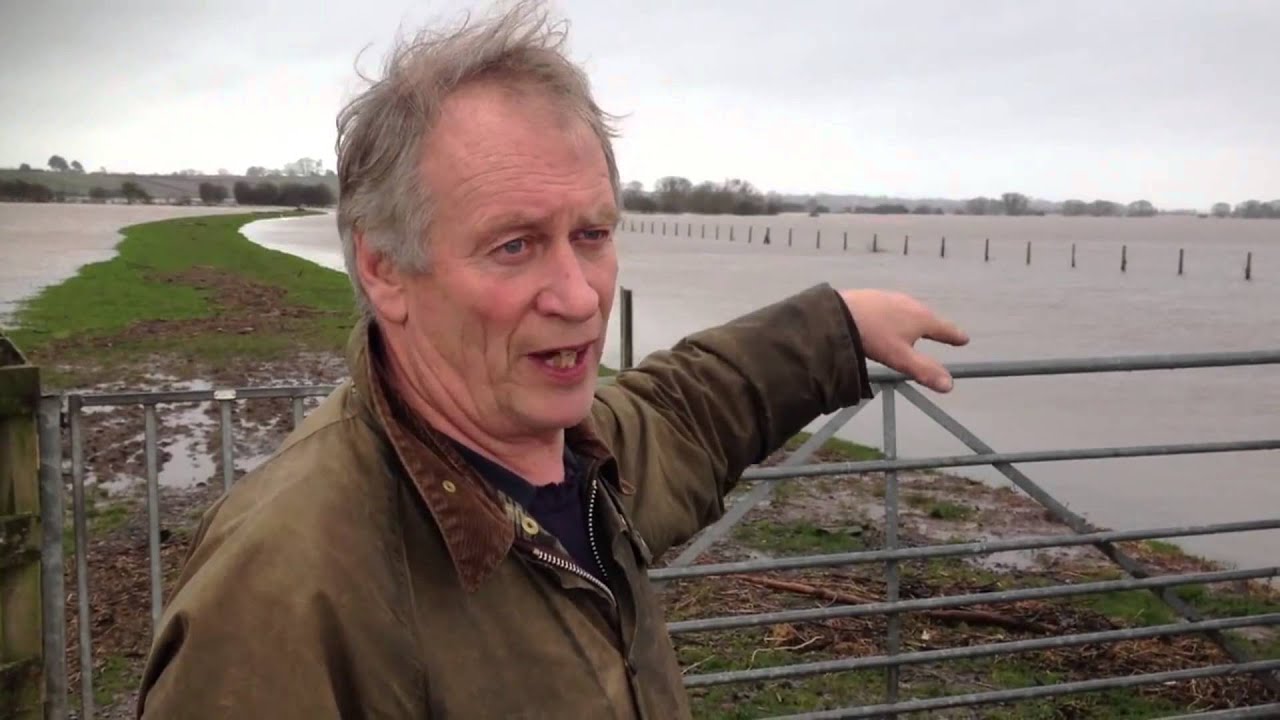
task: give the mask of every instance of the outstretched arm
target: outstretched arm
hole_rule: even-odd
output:
[[[871,397],[866,372],[866,359],[877,360],[941,392],[950,389],[950,380],[942,366],[913,349],[921,336],[958,345],[968,341],[961,332],[906,295],[869,290],[837,291],[823,284],[717,327],[689,336],[670,349],[655,353],[599,391],[594,416],[597,428],[618,459],[622,476],[637,489],[630,501],[638,528],[656,555],[684,541],[723,513],[723,496],[734,487],[743,470],[766,457],[815,418]]]

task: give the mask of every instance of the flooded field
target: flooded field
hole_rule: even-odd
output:
[[[949,362],[1280,348],[1280,222],[1173,218],[1150,219],[802,216],[755,219],[637,216],[623,223],[621,284],[635,292],[635,343],[640,355],[672,344],[685,335],[817,283],[902,289],[920,297],[969,330],[974,342],[964,349],[928,348]],[[1280,367],[1252,368],[963,381],[938,403],[987,442],[1001,451],[1280,438]],[[1093,522],[1125,528],[1204,523],[1272,517],[1280,503],[1280,452],[1048,463],[1022,466],[1028,474]],[[221,211],[205,208],[0,205],[0,312],[44,285],[61,281],[82,264],[109,257],[123,225],[163,218]],[[251,240],[341,270],[342,262],[332,214],[256,222],[244,230]],[[903,456],[965,454],[966,448],[903,401],[898,402],[898,446]],[[1186,540],[1186,549],[1240,564],[1271,563],[1280,547],[1280,532]],[[846,439],[881,444],[880,406],[874,402],[841,433]],[[618,364],[617,322],[613,323],[605,362]],[[178,474],[204,475],[208,468],[191,456],[191,468],[172,468]],[[990,469],[973,467],[962,474],[1000,482]],[[1253,280],[1243,280],[1245,257],[1251,252]],[[172,447],[174,456],[199,455],[183,447]],[[1184,251],[1184,275],[1177,275],[1179,249]],[[209,420],[192,416],[189,424],[203,428]],[[1026,242],[1032,243],[1032,262],[1026,265]],[[177,486],[191,480],[176,475],[168,479]],[[1076,268],[1071,267],[1071,245],[1076,245]],[[771,243],[760,244],[767,226]],[[873,236],[881,252],[871,253]],[[990,261],[983,260],[989,237]]]
[[[623,225],[620,284],[634,290],[636,354],[640,355],[670,345],[685,335],[822,281],[838,287],[887,287],[912,292],[966,328],[974,340],[966,349],[928,348],[949,362],[1280,348],[1280,223],[1179,217],[1149,219],[809,216],[729,221],[698,217],[673,218],[634,216]],[[1280,367],[1265,367],[964,381],[939,404],[999,451],[1278,438],[1280,434]],[[1280,452],[1047,463],[1023,466],[1024,471],[1093,522],[1126,528],[1218,522],[1273,516],[1280,505]],[[251,240],[342,269],[332,216],[256,222],[245,229]],[[1188,550],[1243,564],[1271,563],[1280,547],[1280,532],[1255,533],[1185,540]],[[905,402],[898,401],[899,451],[904,456],[966,454],[966,448]],[[841,433],[846,439],[881,444],[880,406],[874,402]],[[973,467],[962,474],[1000,482],[993,470]],[[605,362],[618,363],[617,322]],[[1253,281],[1242,279],[1247,254],[1253,252]],[[1179,249],[1184,249],[1184,276],[1176,275]],[[658,233],[639,232],[641,222],[658,224]],[[1127,245],[1125,273],[1120,272],[1121,246]],[[1032,242],[1032,265],[1026,265],[1026,241]],[[1076,244],[1076,269],[1070,267],[1071,244]],[[903,236],[910,236],[907,256],[902,255]],[[941,256],[941,236],[947,236],[946,258]],[[873,234],[883,252],[871,253]],[[983,262],[987,237],[992,260]],[[771,243],[760,244],[767,226]]]
[[[79,267],[113,257],[113,247],[122,239],[118,230],[128,225],[177,217],[244,211],[239,208],[224,208],[145,205],[49,204],[0,203],[0,325],[13,310],[15,301],[32,295],[42,287],[59,282],[74,274]]]

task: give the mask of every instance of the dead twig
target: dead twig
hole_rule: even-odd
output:
[[[924,617],[940,622],[994,626],[1014,630],[1020,630],[1046,634],[1056,632],[1054,628],[1038,622],[987,611],[954,609],[922,611]],[[806,584],[756,576],[742,576],[742,580],[748,583],[772,589],[815,597],[833,602],[852,605],[879,602],[879,599],[846,591],[838,591]]]

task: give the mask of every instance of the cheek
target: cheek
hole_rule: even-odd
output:
[[[491,362],[505,363],[513,352],[519,352],[519,339],[524,319],[528,317],[533,303],[533,293],[516,281],[488,288],[475,307],[474,318],[474,327],[464,328],[464,332],[478,344],[483,343],[483,351]]]
[[[602,313],[607,315],[612,306],[616,285],[618,266],[617,257],[612,245],[600,257],[585,265],[584,271],[587,281],[600,297],[600,306]]]

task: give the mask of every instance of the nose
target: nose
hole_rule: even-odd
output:
[[[539,294],[537,303],[539,312],[573,322],[586,322],[599,312],[599,295],[589,281],[588,262],[578,254],[569,240],[555,242],[546,257],[548,264],[548,278],[543,290]]]

